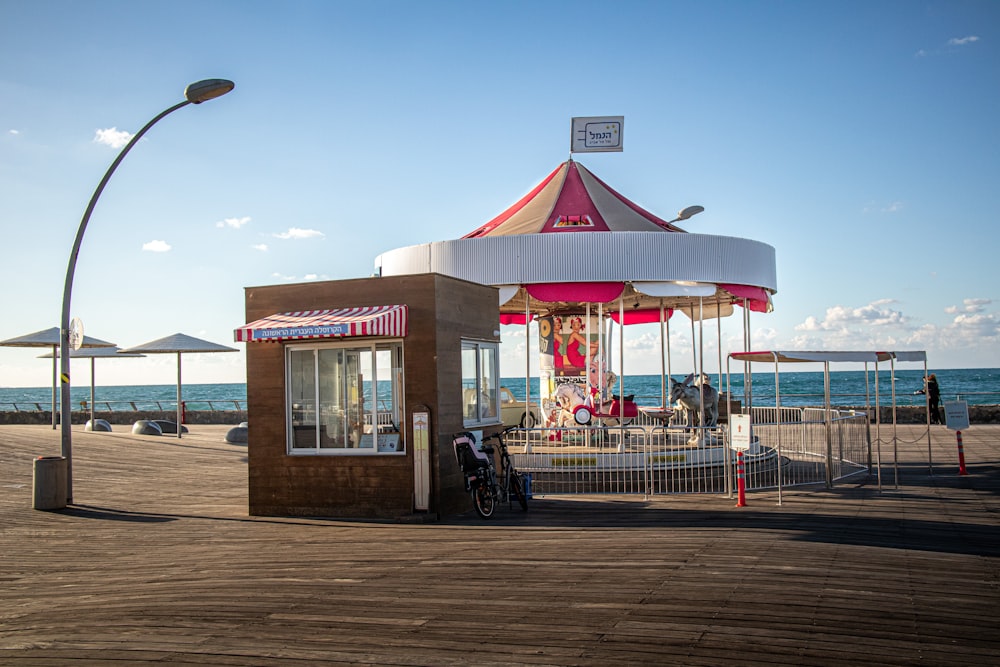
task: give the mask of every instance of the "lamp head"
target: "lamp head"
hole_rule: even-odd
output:
[[[234,82],[223,79],[207,79],[190,84],[185,90],[185,97],[190,103],[198,104],[221,96],[233,90],[235,86]]]
[[[688,219],[695,215],[704,211],[704,207],[699,205],[693,205],[685,208],[680,211],[679,212],[676,220],[683,221]]]

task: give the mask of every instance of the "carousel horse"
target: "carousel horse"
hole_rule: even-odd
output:
[[[587,398],[583,387],[575,383],[568,382],[557,385],[554,396],[559,405],[559,409],[555,424],[560,427],[575,424],[574,415],[581,407],[586,407],[587,403]]]
[[[715,388],[711,387],[709,378],[703,374],[699,376],[694,386],[690,385],[696,376],[692,373],[682,382],[677,382],[670,377],[670,402],[679,404],[686,413],[688,427],[693,427],[696,417],[700,422],[702,405],[704,405],[705,423],[698,425],[710,427],[717,427],[719,393]]]

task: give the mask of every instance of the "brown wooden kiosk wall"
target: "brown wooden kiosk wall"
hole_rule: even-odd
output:
[[[404,403],[401,429],[406,455],[291,455],[287,452],[284,342],[246,342],[249,437],[248,447],[249,467],[248,484],[249,514],[266,516],[324,516],[346,518],[400,518],[414,515],[414,471],[412,415],[415,410],[430,412],[430,487],[428,516],[440,516],[464,512],[471,507],[451,445],[451,434],[462,429],[461,339],[499,341],[498,293],[497,289],[437,274],[412,275],[254,287],[245,289],[246,322],[282,312],[396,304],[408,305],[408,333],[403,342]]]

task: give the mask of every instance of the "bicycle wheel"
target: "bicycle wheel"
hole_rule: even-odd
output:
[[[523,511],[527,511],[528,507],[527,497],[524,486],[524,479],[518,471],[512,470],[510,473],[510,487],[519,503]]]
[[[487,519],[493,516],[496,504],[494,495],[486,484],[481,484],[472,490],[473,502],[475,510],[482,518]]]

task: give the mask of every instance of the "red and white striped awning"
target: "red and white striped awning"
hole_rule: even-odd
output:
[[[336,309],[301,311],[275,314],[247,324],[235,330],[235,341],[242,342],[277,341],[353,337],[404,337],[407,333],[407,305],[387,305]]]

